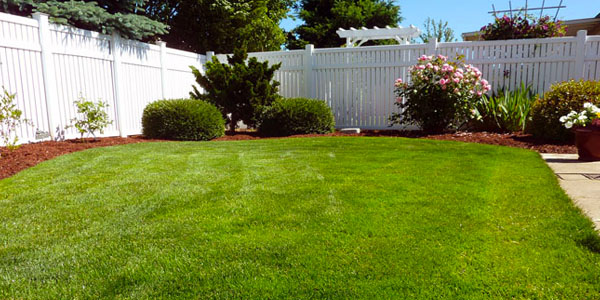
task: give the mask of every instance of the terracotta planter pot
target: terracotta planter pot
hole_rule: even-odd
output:
[[[576,146],[578,150],[579,160],[586,161],[600,161],[600,130],[595,130],[583,128],[579,128],[574,130],[576,139]]]

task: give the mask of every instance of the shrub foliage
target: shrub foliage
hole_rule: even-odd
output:
[[[80,28],[96,31],[107,34],[116,32],[128,38],[141,40],[151,38],[157,35],[166,34],[168,31],[168,26],[162,23],[141,15],[145,0],[97,0],[93,1],[89,0],[77,1],[53,0],[7,0],[0,4],[0,12],[5,12],[24,16],[28,16],[35,12],[41,12],[49,15],[52,22],[63,25],[71,25]]]
[[[281,99],[275,102],[264,110],[259,127],[259,133],[272,136],[282,136],[298,134],[321,134],[333,132],[335,127],[335,123],[333,115],[330,108],[325,102],[321,100],[301,98],[291,98],[287,99]]]
[[[95,103],[91,101],[88,101],[82,97],[74,103],[77,108],[78,117],[72,119],[71,124],[66,127],[70,128],[74,127],[80,134],[82,138],[84,134],[92,135],[95,139],[96,135],[96,132],[104,133],[104,129],[109,125],[112,124],[106,111],[105,110],[108,106],[107,104],[101,101]]]
[[[207,94],[203,95],[195,86],[190,94],[193,99],[205,99],[216,106],[228,121],[230,130],[234,131],[240,120],[250,127],[255,127],[260,113],[266,107],[279,98],[278,91],[279,82],[273,80],[274,74],[282,64],[270,66],[268,61],[260,62],[254,57],[248,59],[247,53],[243,50],[237,49],[232,57],[228,57],[228,63],[220,63],[216,57],[206,64],[206,72],[204,76],[197,68],[191,67],[198,83],[205,89]]]
[[[589,102],[595,105],[600,105],[600,81],[586,81],[582,80],[578,81],[571,80],[571,81],[559,83],[552,86],[550,91],[546,92],[543,97],[537,99],[534,104],[532,110],[532,119],[529,131],[534,135],[541,138],[564,141],[572,140],[572,135],[571,131],[563,126],[560,121],[561,117],[573,111],[579,111],[583,109],[584,103]]]
[[[176,100],[161,100],[153,102],[147,105],[143,112],[142,123],[144,136],[150,138],[155,138],[179,140],[210,140],[224,135],[224,120],[219,110],[213,105],[203,101],[192,99],[178,99]]]
[[[396,26],[403,20],[400,11],[400,7],[395,1],[389,0],[301,0],[295,1],[296,5],[298,18],[302,20],[301,24],[289,32],[287,46],[288,49],[297,49],[304,48],[306,44],[314,44],[316,48],[337,47],[344,43],[335,32],[340,28],[348,29],[352,27],[356,28],[367,27],[371,28],[375,26],[383,27],[388,26]],[[367,44],[379,44],[389,42],[389,41],[371,41]]]

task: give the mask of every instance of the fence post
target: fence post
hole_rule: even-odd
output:
[[[53,64],[49,23],[47,14],[37,12],[33,14],[33,19],[37,20],[41,53],[41,60],[43,84],[45,93],[46,107],[50,138],[54,140],[56,138],[56,134],[60,131],[59,125],[55,119],[60,117],[60,113],[58,109],[55,73],[54,62]]]
[[[432,38],[427,44],[427,53],[425,54],[432,55],[436,55],[437,53],[437,46],[438,42],[437,38]]]
[[[160,54],[161,76],[161,95],[163,99],[167,99],[167,86],[166,82],[167,72],[167,67],[166,58],[167,60],[166,42],[162,41],[158,41],[157,44],[160,48]]]
[[[576,56],[574,72],[575,73],[571,74],[572,79],[582,79],[584,76],[586,42],[587,42],[587,30],[578,30],[576,38]]]
[[[212,51],[207,51],[206,54],[206,60],[207,62],[211,61],[213,56],[214,56],[214,52]]]
[[[310,98],[314,97],[312,93],[314,89],[311,87],[312,81],[312,74],[313,62],[312,58],[314,50],[314,44],[309,44],[305,46],[304,61],[303,60],[304,68],[304,93],[305,97]]]
[[[122,45],[121,38],[118,33],[113,33],[111,43],[111,52],[113,56],[113,82],[115,101],[115,108],[117,125],[120,137],[126,137],[127,135],[125,129],[123,111],[122,102],[121,73],[121,51]]]

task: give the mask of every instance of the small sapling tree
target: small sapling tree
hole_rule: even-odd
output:
[[[67,128],[75,128],[81,135],[81,139],[86,133],[96,138],[96,132],[103,134],[106,127],[113,123],[109,119],[108,113],[104,110],[109,106],[102,101],[96,102],[89,101],[82,97],[73,103],[77,106],[78,117],[71,120],[72,124],[68,125]]]
[[[17,127],[21,125],[28,125],[32,123],[28,120],[23,118],[23,112],[17,108],[15,101],[15,94],[11,94],[2,86],[2,93],[0,96],[0,137],[3,145],[9,150],[13,150],[17,148],[18,137],[16,133]]]

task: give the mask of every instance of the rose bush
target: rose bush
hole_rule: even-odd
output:
[[[457,128],[473,116],[474,105],[491,87],[487,81],[482,78],[482,74],[476,67],[463,63],[460,57],[455,61],[449,61],[447,57],[441,55],[435,56],[429,56],[423,55],[418,59],[418,63],[409,69],[411,79],[410,83],[397,79],[395,84],[396,104],[402,112],[393,114],[390,119],[392,124],[415,125],[426,131],[441,131],[448,128]]]

